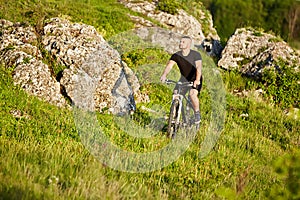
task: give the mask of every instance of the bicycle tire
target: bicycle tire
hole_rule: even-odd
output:
[[[175,137],[176,131],[177,133],[178,125],[177,123],[176,125],[176,120],[178,112],[179,102],[178,100],[174,100],[172,103],[172,104],[170,108],[170,112],[168,121],[168,125],[167,129],[168,137],[171,138]]]

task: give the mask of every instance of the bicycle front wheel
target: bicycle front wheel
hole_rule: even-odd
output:
[[[178,100],[174,100],[172,103],[170,110],[169,118],[168,123],[167,134],[168,132],[168,137],[172,138],[175,137],[176,132],[177,132],[178,127],[177,120],[176,122],[177,118],[179,105],[179,101]]]

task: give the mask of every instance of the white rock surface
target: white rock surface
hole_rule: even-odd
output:
[[[240,28],[236,30],[234,34],[228,41],[226,46],[222,52],[222,56],[218,63],[219,66],[225,69],[230,69],[228,70],[236,69],[247,75],[252,76],[260,76],[264,68],[275,67],[277,61],[281,59],[285,61],[291,66],[299,66],[300,62],[300,57],[298,53],[294,50],[285,42],[279,39],[275,36],[267,33],[259,32],[253,29]]]

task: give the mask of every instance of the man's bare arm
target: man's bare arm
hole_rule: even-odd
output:
[[[171,70],[174,65],[176,62],[172,60],[169,60],[162,75],[160,79],[162,81],[160,82],[165,82],[166,78],[166,77]]]
[[[198,85],[200,84],[200,80],[202,73],[202,60],[198,60],[197,62],[196,60],[196,80],[194,82],[194,86]]]

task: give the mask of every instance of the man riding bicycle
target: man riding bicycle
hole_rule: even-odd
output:
[[[198,95],[202,87],[202,58],[199,52],[191,49],[192,39],[188,36],[183,36],[180,41],[179,47],[181,50],[173,54],[168,62],[160,79],[164,83],[168,74],[171,70],[175,63],[179,68],[181,75],[179,82],[193,82],[193,86],[189,92],[189,94],[195,113],[195,124],[199,124],[201,120]],[[174,93],[177,93],[177,86],[174,87]],[[184,94],[187,92],[185,90]]]

